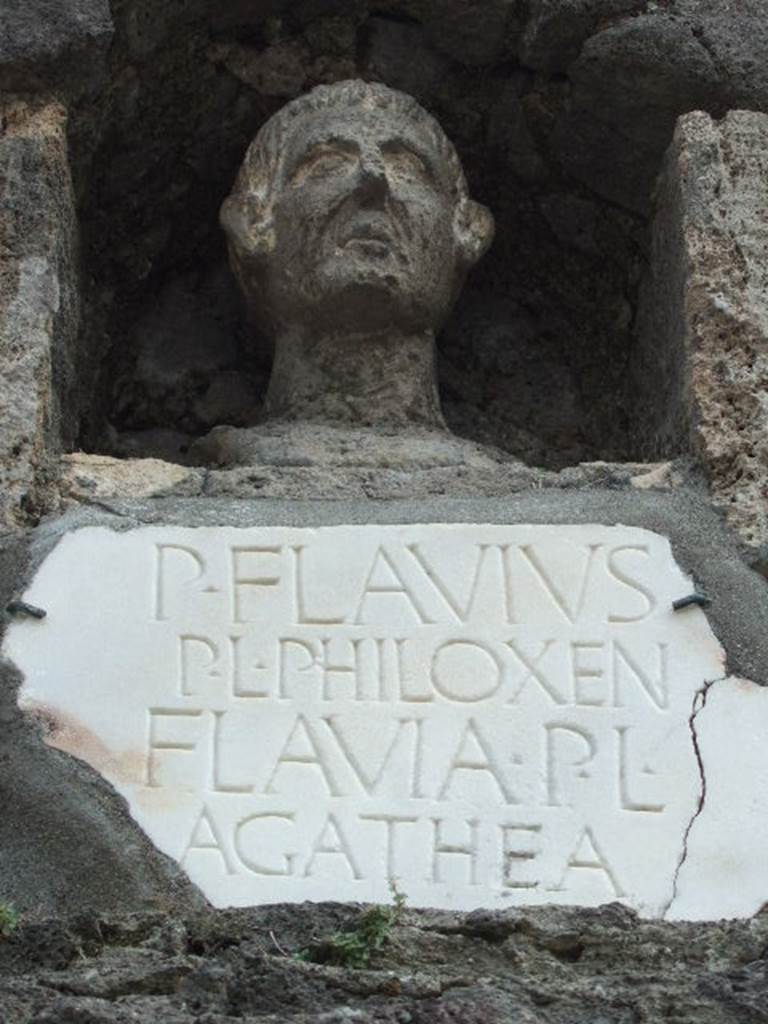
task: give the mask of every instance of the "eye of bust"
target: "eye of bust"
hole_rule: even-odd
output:
[[[393,176],[404,180],[420,182],[430,185],[434,184],[434,178],[427,161],[411,148],[401,143],[390,143],[383,147],[383,155],[385,164],[389,173]]]
[[[334,143],[321,143],[312,147],[300,160],[291,173],[291,183],[297,185],[311,178],[318,178],[329,177],[337,173],[342,173],[348,169],[357,156],[353,148]]]

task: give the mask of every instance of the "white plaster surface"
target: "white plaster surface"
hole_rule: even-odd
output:
[[[5,652],[25,673],[19,703],[42,722],[47,742],[90,763],[125,797],[138,824],[219,906],[311,899],[386,901],[393,877],[412,905],[464,908],[544,903],[595,904],[618,899],[648,916],[662,916],[671,901],[687,829],[699,806],[700,778],[689,722],[697,692],[723,674],[723,653],[698,607],[674,613],[671,602],[692,592],[692,584],[675,563],[665,537],[623,526],[432,525],[236,528],[150,527],[121,532],[89,527],[66,535],[41,566],[24,599],[47,610],[46,619],[18,622],[8,631]]]
[[[728,678],[714,683],[703,697],[694,723],[706,786],[701,809],[690,829],[685,860],[679,873],[676,894],[668,913],[668,918],[701,920],[747,917],[757,912],[768,900],[768,690],[744,679]]]

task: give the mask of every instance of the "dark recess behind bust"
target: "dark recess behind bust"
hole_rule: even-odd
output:
[[[449,423],[456,432],[501,446],[532,463],[554,468],[587,459],[630,459],[671,453],[649,449],[641,428],[645,408],[655,400],[655,382],[630,377],[638,285],[645,269],[652,186],[678,114],[701,107],[718,116],[731,106],[768,110],[768,23],[760,0],[742,0],[737,15],[719,0],[488,0],[347,0],[343,2],[232,2],[222,7],[203,0],[113,0],[114,38],[106,56],[103,2],[79,0],[75,21],[38,0],[48,14],[47,58],[33,70],[71,98],[70,134],[83,237],[85,296],[81,382],[73,415],[80,418],[79,445],[87,450],[183,459],[187,443],[217,423],[248,424],[258,420],[271,355],[247,325],[229,274],[217,213],[248,143],[262,122],[288,99],[318,83],[359,75],[411,92],[439,118],[460,152],[474,193],[497,217],[497,241],[471,278],[441,341],[441,391]],[[29,6],[13,2],[3,13],[15,42],[5,64],[23,78]],[[91,55],[89,80],[81,53]]]

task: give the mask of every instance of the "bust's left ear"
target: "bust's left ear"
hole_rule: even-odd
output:
[[[454,232],[460,257],[467,268],[477,262],[490,246],[494,235],[494,217],[485,206],[467,198],[462,198],[459,203],[454,214]]]

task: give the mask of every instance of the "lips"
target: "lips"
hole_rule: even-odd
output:
[[[389,228],[380,222],[368,221],[356,221],[345,228],[341,235],[340,242],[342,247],[358,242],[363,243],[378,243],[379,245],[392,246],[395,240]]]
[[[343,248],[356,245],[376,250],[388,250],[392,247],[390,240],[376,236],[352,236],[344,243]]]

